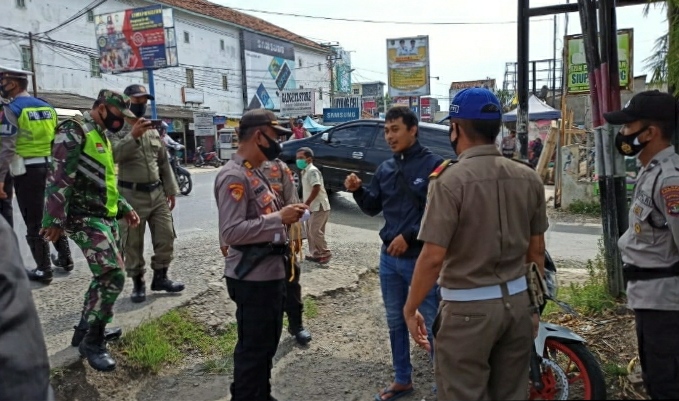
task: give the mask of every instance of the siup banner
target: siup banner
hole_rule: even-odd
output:
[[[430,95],[429,58],[429,45],[428,36],[417,36],[415,37],[406,37],[386,40],[387,54],[388,82],[388,92],[391,97],[406,96],[425,96]]]

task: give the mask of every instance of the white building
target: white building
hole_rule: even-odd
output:
[[[100,1],[94,10],[86,10],[93,0],[3,0],[2,23],[0,30],[0,65],[31,70],[31,51],[27,32],[33,32],[33,54],[38,96],[44,97],[58,108],[89,108],[93,99],[102,87],[120,90],[133,83],[148,83],[148,74],[144,71],[115,74],[101,73],[97,36],[94,29],[98,15],[159,4],[173,9],[178,59],[178,67],[155,70],[154,79],[159,118],[190,120],[194,109],[214,111],[218,114],[237,118],[249,107],[265,107],[278,110],[277,98],[282,94],[276,89],[272,69],[258,67],[253,62],[261,59],[260,54],[248,55],[248,49],[241,48],[241,35],[284,46],[289,57],[290,79],[285,89],[314,88],[317,96],[315,114],[322,114],[322,109],[329,106],[330,76],[326,61],[327,49],[319,44],[255,17],[202,0],[165,0],[161,1],[119,0]],[[271,102],[258,105],[254,99],[260,85],[264,86]]]

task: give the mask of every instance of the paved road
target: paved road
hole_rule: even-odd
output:
[[[132,285],[128,282],[116,307],[115,324],[128,328],[138,325],[141,321],[157,316],[187,301],[193,296],[205,290],[209,285],[219,283],[223,267],[217,240],[217,215],[213,192],[213,183],[217,170],[205,169],[194,175],[194,189],[190,195],[178,197],[174,217],[178,237],[175,246],[175,261],[170,272],[172,277],[180,279],[188,285],[184,294],[150,294],[145,304],[133,304],[128,300]],[[81,251],[71,242],[76,262],[76,269],[71,274],[55,270],[55,280],[48,286],[32,283],[34,296],[41,320],[53,366],[59,366],[77,358],[75,350],[68,346],[73,326],[78,320],[84,293],[91,277]],[[358,257],[357,249],[370,248],[371,255],[379,250],[379,238],[377,234],[383,223],[382,216],[369,217],[361,213],[348,193],[339,193],[331,196],[332,211],[326,235],[333,250],[336,263],[362,264],[366,260]],[[555,259],[573,258],[585,261],[597,253],[597,240],[601,234],[601,228],[556,224],[551,227],[546,239],[548,248]],[[23,258],[28,268],[36,266],[24,241],[25,227],[15,203],[15,221]],[[150,235],[146,233],[146,258],[150,257]],[[150,281],[151,272],[147,272],[147,280]]]

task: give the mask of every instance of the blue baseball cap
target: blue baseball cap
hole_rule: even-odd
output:
[[[500,120],[502,117],[502,108],[498,99],[490,90],[483,88],[467,88],[457,93],[451,102],[449,109],[449,115],[445,120],[453,118],[468,120]]]

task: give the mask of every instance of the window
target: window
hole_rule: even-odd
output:
[[[21,55],[22,69],[26,71],[30,71],[31,69],[31,50],[29,46],[21,46]]]
[[[305,86],[301,85],[300,84],[299,89],[304,89],[304,87]]]
[[[319,100],[322,100],[323,98],[323,89],[324,88],[320,87],[319,86],[318,91]]]
[[[144,83],[148,84],[149,80],[148,70],[143,70],[142,73],[142,77],[143,83]]]
[[[87,13],[87,22],[94,22],[94,14],[93,10],[89,10]]]
[[[194,88],[194,73],[193,69],[186,68],[186,86],[189,88]]]
[[[220,42],[220,48],[223,52],[225,49],[225,43],[223,39],[221,39]]]
[[[322,69],[322,65],[320,62],[318,65],[318,71],[321,71]]]
[[[100,58],[96,57],[90,56],[90,69],[91,77],[101,78],[101,75],[100,62]]]
[[[228,91],[228,76],[225,74],[223,74],[222,77],[222,88],[224,91]]]
[[[303,63],[301,58],[299,58],[298,61],[298,66],[301,67],[302,67]]]
[[[19,8],[23,8],[27,7],[25,5],[25,0],[16,0],[16,6]]]
[[[420,143],[428,148],[434,153],[448,159],[457,158],[450,145],[450,137],[448,131],[445,129],[419,128],[418,135]]]
[[[353,89],[353,93],[354,95],[358,95],[359,93],[359,89]]]
[[[374,126],[362,126],[351,126],[333,131],[330,138],[332,144],[351,147],[365,148],[372,140],[372,136],[374,132]]]
[[[184,43],[190,43],[190,35],[188,31],[184,31]]]

